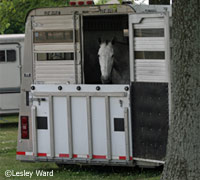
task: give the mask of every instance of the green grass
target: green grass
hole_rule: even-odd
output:
[[[18,116],[16,115],[5,116],[4,114],[4,116],[0,115],[0,124],[13,123],[17,123],[18,121]]]
[[[5,178],[5,170],[14,170],[14,172],[21,171],[33,171],[34,173],[33,177],[31,179],[51,179],[61,180],[65,179],[74,180],[102,180],[156,180],[160,179],[161,170],[156,169],[146,170],[137,168],[117,167],[112,167],[92,166],[88,166],[68,165],[63,168],[59,168],[55,163],[46,163],[42,162],[38,163],[33,163],[21,162],[16,160],[17,133],[17,127],[5,127],[0,129],[0,180],[7,179],[30,179],[30,177],[17,177]],[[53,177],[37,177],[35,173],[36,169],[37,170],[52,171],[54,172]]]

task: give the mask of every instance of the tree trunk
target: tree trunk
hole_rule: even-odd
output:
[[[172,109],[171,118],[169,131],[167,152],[166,161],[162,176],[162,180],[200,180],[200,5],[199,0],[187,0],[177,1],[179,0],[173,2],[173,25],[172,34],[173,43],[171,67],[171,75]]]

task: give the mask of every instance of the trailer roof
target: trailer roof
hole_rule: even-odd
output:
[[[26,34],[6,34],[4,35],[0,35],[0,43],[4,43],[15,42],[20,42],[24,41],[25,35]]]
[[[27,20],[27,18],[33,16],[43,16],[62,15],[73,14],[75,13],[87,15],[105,15],[120,14],[139,13],[147,13],[160,12],[169,11],[170,15],[171,16],[172,16],[171,9],[171,5],[140,5],[122,4],[124,5],[118,4],[106,4],[102,5],[91,5],[75,6],[55,7],[50,7],[38,8],[30,10],[26,17],[26,22]]]
[[[135,9],[131,6],[127,4],[127,5],[116,4],[110,5],[112,4],[106,4],[102,5],[92,5],[74,6],[56,7],[50,7],[38,8],[30,10],[28,14],[27,13],[26,21],[28,17],[35,16],[45,16],[58,15],[62,15],[78,13],[83,14],[105,14],[119,14],[117,13],[126,14],[124,13],[129,14],[127,13],[135,12]]]

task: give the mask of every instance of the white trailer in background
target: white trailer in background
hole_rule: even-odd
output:
[[[23,161],[50,161],[63,164],[74,164],[78,163],[85,164],[121,165],[126,166],[157,166],[164,163],[166,148],[170,108],[169,103],[170,99],[169,86],[170,82],[169,73],[170,48],[169,43],[169,15],[171,11],[170,6],[136,6],[132,7],[128,5],[102,5],[100,6],[80,6],[56,8],[44,8],[32,10],[27,17],[24,59],[22,75],[22,85],[20,115],[18,134],[17,159]],[[112,38],[115,35],[119,45],[126,46],[129,51],[130,82],[126,84],[101,84],[97,54],[99,46],[97,41],[99,37],[106,39]]]
[[[21,65],[23,61],[24,47],[24,39],[25,35],[23,34],[12,34],[10,35],[0,35],[0,115],[4,114],[19,113],[20,97],[21,73]]]

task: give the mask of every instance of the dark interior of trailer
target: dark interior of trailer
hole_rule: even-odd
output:
[[[101,84],[101,74],[99,62],[98,57],[99,44],[98,40],[99,38],[103,41],[109,41],[113,39],[114,37],[115,41],[114,47],[115,49],[114,53],[117,58],[116,59],[124,61],[125,65],[126,63],[129,72],[129,47],[128,36],[124,34],[126,33],[128,29],[128,15],[100,15],[98,16],[84,16],[83,19],[83,37],[84,43],[83,48],[84,46],[84,61],[83,65],[84,69],[84,76],[85,84]]]

